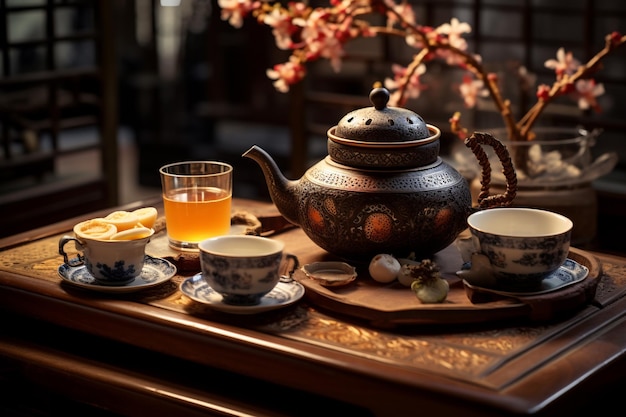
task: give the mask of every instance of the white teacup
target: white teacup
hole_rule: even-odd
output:
[[[150,235],[140,239],[130,240],[106,240],[94,239],[83,236],[63,236],[59,241],[59,254],[63,255],[65,264],[74,267],[84,264],[89,272],[99,284],[112,286],[128,284],[141,274],[144,264],[146,246],[155,230],[151,229]],[[65,245],[72,240],[78,252],[77,257],[73,258],[65,249]]]
[[[278,283],[280,278],[280,269],[283,262],[292,261],[294,270],[298,267],[298,259],[292,254],[283,254],[284,243],[264,237],[249,235],[226,235],[207,239],[199,243],[200,259],[203,278],[213,290],[222,295],[224,303],[235,305],[254,305],[260,303],[262,297],[271,292]]]
[[[496,286],[510,290],[531,290],[540,287],[542,280],[557,270],[565,261],[569,252],[571,234],[573,222],[565,216],[550,211],[528,208],[494,208],[473,213],[468,218],[468,222],[474,254],[472,258],[472,269],[478,268],[477,255],[487,258]]]

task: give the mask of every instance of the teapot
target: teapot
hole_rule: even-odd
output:
[[[270,155],[255,144],[241,156],[255,160],[262,170],[271,199],[285,219],[301,228],[312,241],[330,253],[344,259],[360,262],[367,261],[378,253],[388,253],[398,257],[428,257],[450,245],[467,226],[467,217],[474,211],[468,181],[456,170],[439,156],[441,131],[436,127],[426,123],[422,117],[407,109],[387,106],[390,97],[388,89],[379,87],[372,90],[369,97],[373,106],[350,112],[327,132],[327,156],[307,170],[299,180],[286,179]],[[482,168],[482,189],[478,199],[479,209],[510,205],[515,195],[517,183],[515,172],[506,148],[496,139],[485,133],[475,133],[464,141],[477,158]],[[491,166],[481,145],[491,145],[500,159],[508,183],[504,194],[489,195]]]

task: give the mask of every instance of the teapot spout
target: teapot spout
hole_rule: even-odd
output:
[[[272,200],[283,217],[290,222],[299,226],[298,195],[298,189],[299,181],[287,179],[282,173],[273,159],[266,151],[256,145],[254,145],[241,156],[254,160],[261,168]]]

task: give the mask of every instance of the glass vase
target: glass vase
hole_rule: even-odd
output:
[[[483,129],[498,139],[506,146],[513,161],[518,179],[518,191],[512,205],[516,207],[530,207],[544,209],[560,213],[570,218],[574,223],[572,238],[572,244],[580,247],[589,247],[594,241],[597,230],[597,199],[591,182],[612,171],[618,160],[617,153],[607,153],[594,158],[592,150],[601,131],[597,130],[589,131],[578,128],[547,127],[534,129],[536,137],[531,141],[509,141],[505,129]],[[491,194],[503,192],[505,181],[497,157],[489,154],[489,149],[485,149],[490,158],[492,173]],[[460,170],[476,178],[479,168],[476,163],[454,154],[457,162],[461,161]],[[479,180],[474,179],[471,185],[473,196],[477,197],[481,187]],[[471,167],[474,163],[474,175]]]

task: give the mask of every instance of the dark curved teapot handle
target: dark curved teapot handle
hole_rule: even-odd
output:
[[[507,148],[498,140],[488,133],[483,133],[475,132],[463,142],[471,150],[478,160],[481,167],[481,190],[478,197],[478,204],[481,209],[497,207],[502,207],[509,206],[515,197],[517,190],[517,177]],[[489,190],[491,179],[491,167],[487,155],[480,145],[487,145],[493,148],[501,163],[506,181],[506,190],[503,194],[489,195]]]

